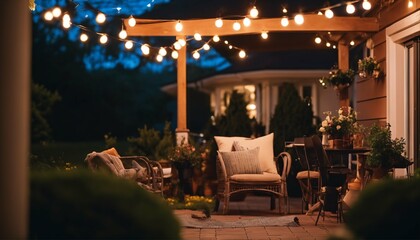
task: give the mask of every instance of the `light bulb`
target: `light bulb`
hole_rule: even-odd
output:
[[[57,18],[61,15],[62,11],[61,10],[59,7],[55,7],[52,12],[53,16]]]
[[[203,49],[207,51],[211,48],[210,47],[209,44],[205,43],[203,46]]]
[[[132,16],[131,15],[128,21],[128,25],[131,27],[134,27],[136,25],[136,21],[134,17]]]
[[[363,0],[362,6],[364,8],[362,9],[369,10],[371,9],[371,3],[367,0]]]
[[[214,42],[219,42],[220,40],[219,36],[218,35],[214,35],[212,39]]]
[[[158,62],[162,62],[163,60],[163,56],[158,54],[156,57],[156,59]]]
[[[150,53],[150,49],[148,45],[144,44],[141,46],[141,50],[144,55],[149,55]]]
[[[63,27],[67,29],[68,28],[70,28],[71,24],[71,22],[69,21],[63,21],[62,24]]]
[[[197,41],[203,40],[202,39],[202,38],[200,34],[199,33],[195,33],[194,35],[194,39]]]
[[[229,43],[226,39],[224,42],[226,45],[229,44]]]
[[[83,42],[86,42],[88,39],[88,35],[84,33],[83,32],[80,36],[80,40]]]
[[[251,24],[251,20],[247,17],[246,16],[243,20],[243,24],[245,27],[249,27]]]
[[[199,59],[200,57],[200,53],[198,51],[194,51],[193,54],[193,58],[195,59]]]
[[[346,12],[349,14],[353,14],[355,12],[355,8],[353,4],[349,3],[348,3],[346,7]]]
[[[163,47],[160,48],[158,53],[160,54],[158,55],[165,56],[166,56],[167,52],[165,48]]]
[[[122,30],[121,30],[119,34],[119,38],[124,39],[126,39],[127,35],[127,33],[124,29]]]
[[[171,57],[174,59],[178,59],[179,54],[178,53],[178,52],[174,50],[173,52],[172,50]]]
[[[233,29],[236,31],[239,31],[241,28],[241,24],[239,22],[235,22],[233,25]]]
[[[261,34],[261,36],[263,39],[267,39],[268,37],[268,32],[267,31],[263,31]]]
[[[286,8],[283,8],[282,12],[285,13],[287,13],[288,12]]]
[[[51,11],[46,11],[44,14],[44,19],[47,21],[51,21],[53,19],[53,15]]]
[[[302,25],[304,23],[304,19],[302,14],[297,14],[294,18],[295,23],[298,25]]]
[[[257,18],[259,13],[256,7],[254,6],[250,11],[250,17],[255,18]]]
[[[186,45],[186,41],[184,39],[181,38],[179,39],[178,40],[179,43],[182,47]]]
[[[289,23],[288,17],[284,16],[281,20],[281,25],[284,27],[286,27],[290,24]]]
[[[336,45],[333,45],[333,49],[336,49]]]
[[[103,44],[107,43],[108,39],[109,38],[105,35],[102,35],[100,38],[100,43]]]
[[[231,45],[229,45],[229,49],[233,49],[233,46]]]
[[[328,42],[326,42],[326,46],[329,47],[332,45]]]
[[[330,19],[334,17],[334,14],[332,10],[331,9],[327,9],[325,12],[326,19],[327,18],[329,18]]]
[[[220,18],[219,18],[215,21],[215,25],[217,28],[221,28],[223,25],[223,20]]]
[[[130,40],[125,43],[125,48],[129,50],[132,49],[134,44],[133,45],[133,41]]]
[[[324,14],[320,11],[318,11],[317,15],[323,16],[322,15]]]
[[[182,46],[181,45],[177,40],[173,45],[176,50],[180,50]]]
[[[350,45],[353,46],[355,45],[355,43],[352,39],[352,41],[350,41]]]
[[[241,50],[239,53],[239,57],[241,58],[245,58],[246,56],[246,54],[244,50]]]
[[[175,30],[178,32],[181,32],[183,28],[183,26],[181,22],[179,21],[178,21],[175,26]]]
[[[414,4],[412,0],[409,0],[408,3],[408,8],[412,8]]]
[[[100,24],[104,23],[106,21],[106,17],[105,14],[104,14],[101,12],[99,12],[96,17],[96,22]]]
[[[320,44],[322,40],[321,39],[320,37],[316,37],[315,39],[315,43]]]
[[[63,15],[62,21],[65,22],[70,22],[71,20],[70,15],[66,13]]]

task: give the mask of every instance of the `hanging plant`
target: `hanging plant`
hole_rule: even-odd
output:
[[[323,77],[319,80],[322,86],[325,88],[329,86],[333,86],[336,90],[340,90],[349,87],[353,83],[355,74],[354,70],[350,69],[346,71],[342,71],[341,69],[334,69],[334,68],[329,72],[329,76],[325,77]]]
[[[372,57],[366,57],[363,59],[359,59],[358,64],[358,68],[359,76],[363,78],[365,78],[369,76],[371,76],[377,79],[378,78],[380,77],[381,73],[380,64]]]

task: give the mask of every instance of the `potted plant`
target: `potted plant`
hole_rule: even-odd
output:
[[[379,77],[381,73],[380,64],[372,57],[366,57],[363,59],[359,59],[358,64],[358,68],[359,76],[364,78],[368,76],[372,76],[375,78],[379,78]]]
[[[373,169],[373,177],[378,179],[384,177],[388,173],[390,169],[397,167],[402,168],[409,166],[411,163],[405,155],[405,138],[396,138],[392,139],[391,134],[390,125],[389,123],[383,126],[376,124],[370,127],[367,139],[368,146],[370,146],[371,150],[366,160],[366,165]]]
[[[346,71],[342,71],[341,69],[337,69],[333,68],[329,73],[329,76],[325,77],[323,77],[319,80],[322,86],[325,88],[328,86],[332,86],[337,90],[341,90],[348,87],[353,83],[355,74],[353,69],[349,69]]]

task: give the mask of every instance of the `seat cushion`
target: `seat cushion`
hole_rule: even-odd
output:
[[[221,156],[226,168],[227,175],[230,176],[237,174],[262,174],[262,172],[258,158],[259,147],[249,150],[242,151],[224,152],[219,152],[220,156]]]
[[[308,171],[301,171],[297,173],[296,178],[297,179],[307,179],[308,177]],[[320,177],[320,173],[316,171],[309,171],[309,178],[315,178],[315,179]]]
[[[238,182],[250,182],[248,183],[255,182],[279,182],[281,179],[280,175],[271,173],[264,172],[261,174],[237,174],[230,176],[230,180]]]

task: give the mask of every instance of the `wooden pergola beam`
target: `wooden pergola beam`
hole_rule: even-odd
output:
[[[215,19],[181,20],[184,29],[180,32],[176,32],[175,27],[176,20],[136,19],[137,23],[135,27],[129,27],[127,18],[124,22],[129,36],[179,36],[177,35],[191,36],[198,32],[203,36],[212,36],[217,35],[221,36],[247,34],[258,34],[262,31],[275,31],[279,32],[304,31],[315,31],[348,32],[375,32],[379,30],[379,25],[376,18],[368,17],[364,18],[358,17],[335,17],[329,20],[324,16],[313,14],[309,15],[304,15],[305,22],[301,25],[297,25],[292,19],[287,27],[283,27],[280,23],[281,18],[253,19],[250,27],[246,27],[242,26],[239,31],[235,31],[232,27],[233,23],[237,21],[241,22],[241,20],[231,20],[225,19],[223,27],[218,28],[214,25]]]

